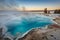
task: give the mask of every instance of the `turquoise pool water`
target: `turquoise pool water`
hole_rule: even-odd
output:
[[[29,30],[33,28],[41,27],[45,27],[47,25],[53,24],[53,22],[49,17],[40,15],[28,15],[24,16],[20,16],[14,19],[9,21],[9,22],[6,23],[6,25],[8,29],[7,33],[8,32],[9,32],[13,35],[17,35],[15,34],[20,33],[22,35],[28,31]]]

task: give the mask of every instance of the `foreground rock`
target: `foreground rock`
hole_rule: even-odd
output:
[[[31,31],[26,35],[22,38],[18,38],[17,40],[60,40],[60,29],[56,29],[58,28],[54,29],[34,29]]]

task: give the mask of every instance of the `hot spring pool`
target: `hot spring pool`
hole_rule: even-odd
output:
[[[39,28],[44,27],[47,25],[53,24],[53,22],[50,17],[45,16],[41,15],[22,15],[20,16],[19,16],[11,20],[9,20],[6,24],[7,29],[8,28],[7,32],[9,32],[13,35],[17,35],[15,34],[20,33],[22,35],[28,31],[29,30],[33,28],[41,27]]]

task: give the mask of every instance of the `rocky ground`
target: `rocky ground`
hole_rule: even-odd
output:
[[[22,38],[18,39],[19,40],[60,40],[60,29],[56,29],[58,28],[54,29],[56,28],[52,29],[35,29],[30,32]]]
[[[54,21],[58,23],[60,26],[60,17],[59,17],[54,20]]]

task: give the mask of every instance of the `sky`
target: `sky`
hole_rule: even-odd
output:
[[[43,10],[44,8],[48,8],[48,10],[60,9],[60,5],[58,4],[60,4],[60,0],[0,0],[0,10],[22,10],[24,6],[25,8],[25,10]]]

